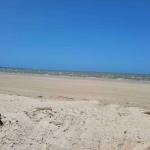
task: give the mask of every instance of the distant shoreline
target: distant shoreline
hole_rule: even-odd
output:
[[[150,74],[142,73],[138,73],[128,72],[130,73],[124,72],[111,72],[107,71],[109,72],[105,72],[101,71],[103,72],[99,71],[88,71],[82,70],[84,71],[78,70],[58,70],[48,69],[44,69],[30,68],[22,68],[8,67],[0,67],[0,69],[13,69],[28,70],[36,70],[47,71],[62,72],[77,72],[92,73],[100,73],[115,74],[129,74],[144,75],[150,75]]]
[[[51,76],[55,76],[72,77],[77,77],[86,78],[107,79],[123,80],[138,81],[150,81],[150,75],[148,74],[135,74],[119,73],[111,73],[95,72],[87,72],[71,71],[65,71],[43,70],[27,69],[8,68],[0,68],[0,72],[3,73],[8,73],[21,74],[36,75]]]
[[[70,79],[85,80],[91,80],[104,81],[108,81],[112,82],[110,81],[116,82],[114,81],[119,82],[129,82],[133,83],[131,82],[136,83],[148,83],[149,85],[150,81],[138,80],[122,79],[105,78],[99,78],[101,77],[97,78],[93,77],[88,77],[72,76],[65,76],[61,75],[63,76],[56,75],[52,75],[36,74],[31,74],[25,73],[27,74],[19,73],[12,73],[4,72],[0,72],[0,75],[10,75],[19,76],[23,76],[30,77],[28,76],[33,77],[37,77],[52,78],[50,77],[55,78],[56,78],[60,79],[58,78],[62,79],[60,78],[65,79]]]

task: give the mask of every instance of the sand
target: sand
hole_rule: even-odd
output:
[[[86,100],[84,101],[91,100],[97,100],[104,104],[121,104],[124,106],[133,106],[137,107],[150,109],[150,82],[139,82],[135,81],[125,80],[119,81],[121,80],[99,79],[84,78],[64,77],[47,76],[29,75],[21,75],[1,73],[0,76],[0,93],[3,94],[11,94],[24,96],[29,97],[38,98],[39,96],[47,99],[66,100]]]
[[[150,150],[150,117],[149,113],[150,107],[149,108],[150,96],[150,83],[146,82],[135,82],[111,80],[93,79],[77,78],[55,77],[32,76],[27,75],[0,74],[0,112],[4,125],[0,127],[0,150],[66,150],[114,150]]]

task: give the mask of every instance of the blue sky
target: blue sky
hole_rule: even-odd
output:
[[[23,1],[17,0],[0,0],[0,66],[5,67],[33,68],[38,69],[67,70],[91,71],[110,72],[150,73],[150,0],[73,0],[27,0]]]

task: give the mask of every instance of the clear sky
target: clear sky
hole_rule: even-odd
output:
[[[34,68],[42,69],[63,70],[96,71],[105,72],[150,73],[150,0],[0,0],[0,66],[5,67]]]

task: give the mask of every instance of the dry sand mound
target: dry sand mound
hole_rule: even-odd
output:
[[[68,150],[90,150],[88,149],[95,150],[150,150],[150,115],[144,113],[145,111],[138,108],[128,107],[123,107],[115,105],[104,106],[100,105],[98,101],[60,101],[37,99],[11,95],[6,95],[0,94],[0,114],[2,114],[2,120],[4,124],[0,129],[0,150]]]

